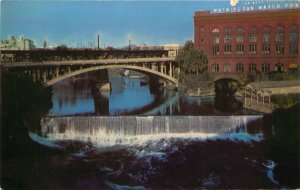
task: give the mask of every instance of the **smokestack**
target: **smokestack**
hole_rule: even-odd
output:
[[[100,48],[99,44],[100,38],[99,40],[99,35],[97,35],[97,48],[99,49]]]

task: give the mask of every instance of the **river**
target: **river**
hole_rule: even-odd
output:
[[[129,78],[117,76],[110,77],[112,92],[101,92],[95,87],[96,81],[87,74],[82,76],[60,82],[52,87],[52,107],[42,119],[40,128],[28,132],[30,139],[40,145],[38,156],[23,160],[28,166],[23,166],[25,171],[19,175],[20,184],[28,189],[190,189],[213,188],[269,188],[294,187],[292,183],[281,182],[274,175],[274,169],[279,163],[271,155],[277,151],[269,152],[268,139],[273,139],[280,130],[277,125],[273,125],[271,119],[259,113],[243,109],[241,99],[237,97],[216,101],[215,96],[197,97],[188,97],[184,92],[155,88],[143,78]],[[222,102],[226,105],[232,105],[227,109],[222,109]]]

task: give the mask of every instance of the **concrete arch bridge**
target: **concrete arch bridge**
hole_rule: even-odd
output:
[[[85,73],[98,70],[105,69],[114,69],[118,68],[138,71],[144,73],[155,76],[177,87],[178,85],[178,81],[177,77],[179,72],[178,64],[175,63],[175,58],[169,57],[165,58],[143,58],[121,59],[92,60],[63,61],[56,61],[33,63],[35,62],[15,63],[5,63],[0,65],[4,68],[8,70],[25,72],[28,76],[32,77],[34,81],[39,81],[43,82],[45,86],[50,86],[61,81],[66,79],[72,77]]]

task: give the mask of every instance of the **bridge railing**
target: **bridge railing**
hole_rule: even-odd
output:
[[[116,49],[112,50],[106,50],[84,49],[58,49],[54,50],[50,49],[38,49],[36,50],[27,50],[23,51],[15,50],[1,50],[1,58],[0,56],[2,62],[31,62],[54,61],[77,60],[107,59],[114,59],[133,58],[137,58],[160,57],[168,57],[168,51],[166,50],[120,50]]]

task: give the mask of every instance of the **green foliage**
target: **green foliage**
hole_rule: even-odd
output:
[[[210,76],[206,73],[195,75],[197,74],[186,74],[181,72],[179,77],[180,81],[179,81],[181,85],[190,89],[197,88],[199,87],[200,83],[212,84],[213,82]]]
[[[277,106],[275,107],[282,108],[287,108],[292,106],[299,102],[300,102],[300,94],[292,94],[282,95],[278,94],[276,95],[272,95],[271,98],[271,102],[275,104]]]
[[[300,141],[299,124],[300,104],[297,104],[287,109],[279,109],[275,110],[272,114],[264,118],[265,122],[264,127],[266,131],[272,131],[273,136],[272,134],[271,138],[266,138],[265,145],[265,152],[268,159],[274,160],[277,164],[274,170],[273,169],[275,179],[280,182],[283,187],[285,186],[291,188],[298,188],[300,184],[299,178],[300,164],[299,159]],[[298,95],[288,95],[296,97]]]
[[[33,83],[32,79],[24,76],[23,74],[10,72],[2,72],[1,83],[2,106],[3,116],[2,124],[8,127],[15,124],[11,121],[19,121],[26,122],[30,127],[34,127],[39,126],[40,120],[41,117],[48,112],[48,111],[52,106],[51,98],[52,94],[51,93],[52,89],[43,87],[41,83]]]
[[[269,79],[272,80],[278,81],[285,80],[299,80],[300,78],[300,73],[295,72],[283,73],[276,73],[272,72],[274,73],[269,73]]]
[[[182,49],[180,49],[175,61],[178,62],[182,73],[189,73],[196,74],[203,73],[208,70],[207,69],[208,60],[206,55],[198,49],[195,49],[192,41],[187,41]]]

